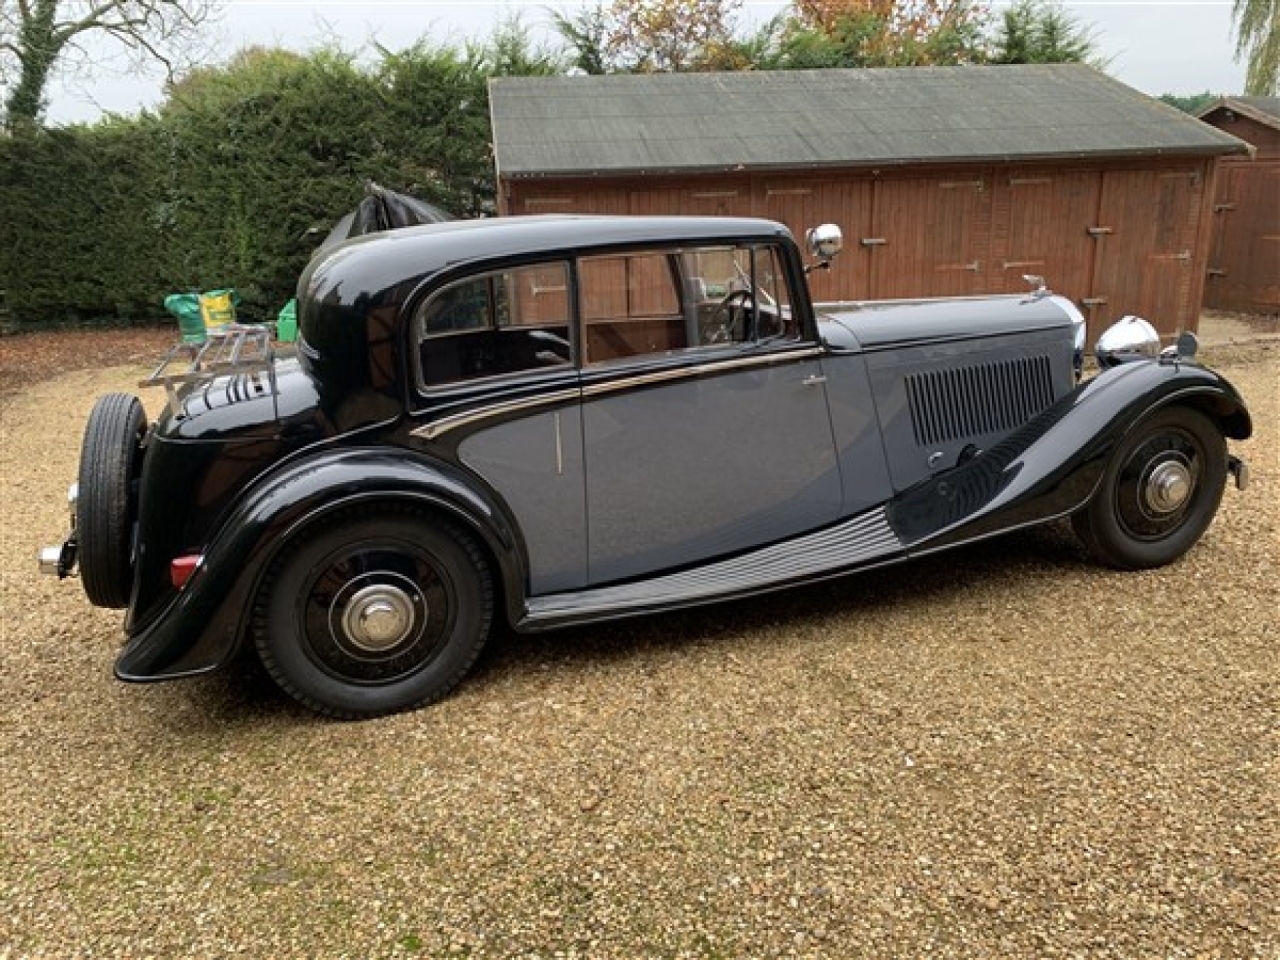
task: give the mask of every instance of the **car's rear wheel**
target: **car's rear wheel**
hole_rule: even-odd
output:
[[[128,605],[133,582],[133,532],[137,510],[137,487],[142,455],[142,444],[147,426],[142,404],[134,395],[115,393],[102,396],[92,409],[84,432],[79,469],[76,508],[77,555],[83,587],[90,602],[101,607],[122,608]]]
[[[253,626],[254,643],[266,669],[283,690],[308,707],[329,716],[348,719],[376,716],[420,706],[445,696],[470,669],[486,641],[492,616],[493,590],[488,564],[472,538],[452,525],[393,508],[373,508],[344,513],[305,532],[272,563],[254,606]]]
[[[1162,566],[1179,558],[1197,542],[1212,521],[1222,498],[1227,476],[1226,441],[1209,417],[1189,407],[1175,407],[1159,410],[1137,426],[1118,446],[1107,466],[1101,485],[1088,505],[1072,517],[1074,529],[1094,557],[1102,562],[1121,569],[1141,569]]]

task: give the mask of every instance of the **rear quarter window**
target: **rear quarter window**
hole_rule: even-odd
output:
[[[558,262],[517,268],[466,278],[436,291],[417,309],[414,320],[419,385],[425,389],[575,364],[570,329],[568,263]]]

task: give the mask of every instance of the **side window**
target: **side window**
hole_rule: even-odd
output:
[[[414,327],[418,343],[419,381],[426,388],[573,364],[574,358],[570,334],[568,265],[559,262],[505,270],[460,281],[435,292],[417,311]]]
[[[644,252],[631,254],[585,258],[579,262],[580,297],[587,362],[595,362],[652,353],[661,353],[689,346],[689,340],[678,288],[677,256],[673,253]]]
[[[687,283],[697,301],[700,342],[712,344],[748,343],[798,338],[800,332],[794,317],[786,275],[778,250],[769,246],[735,246],[694,250],[685,254]]]
[[[593,363],[700,348],[739,345],[798,336],[784,270],[778,251],[771,246],[718,245],[583,258],[579,263],[579,289],[586,362]]]

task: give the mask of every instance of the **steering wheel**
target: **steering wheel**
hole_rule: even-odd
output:
[[[713,312],[709,325],[710,334],[707,343],[725,343],[738,342],[747,338],[748,331],[748,319],[754,315],[756,308],[755,294],[749,289],[740,289],[730,293],[722,299]]]

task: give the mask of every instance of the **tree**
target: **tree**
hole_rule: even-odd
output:
[[[1101,68],[1105,63],[1098,50],[1096,30],[1080,21],[1057,0],[1019,0],[1005,10],[996,31],[990,62],[1001,64],[1086,63]]]
[[[1183,96],[1171,94],[1163,94],[1158,97],[1159,100],[1186,113],[1194,115],[1198,114],[1203,108],[1219,99],[1217,94],[1207,91],[1198,94]]]
[[[936,65],[953,65],[981,61],[984,57],[983,33],[989,16],[984,5],[974,0],[793,0],[794,15],[783,37],[783,67],[833,66],[862,67]]]
[[[8,132],[37,127],[45,109],[48,85],[56,69],[74,69],[93,61],[93,44],[104,43],[117,49],[136,63],[159,62],[171,78],[180,59],[195,38],[201,25],[215,13],[219,0],[0,0],[0,81],[4,82],[3,123]]]
[[[609,16],[602,4],[580,9],[575,15],[559,11],[551,11],[552,26],[567,44],[572,68],[588,75],[601,75],[612,72],[613,64],[608,51]]]
[[[573,14],[552,12],[552,24],[568,44],[573,65],[588,74],[624,72],[652,73],[715,69],[738,69],[748,65],[742,61],[744,49],[750,48],[735,36],[735,18],[745,0],[612,0],[606,5],[602,2]]]
[[[422,41],[400,52],[381,50],[382,61],[377,70],[377,85],[387,99],[377,119],[387,130],[380,136],[391,155],[401,158],[399,180],[387,184],[421,196],[464,218],[492,214],[495,194],[487,81],[492,77],[553,75],[560,72],[562,61],[537,47],[517,19],[501,23],[486,42],[465,44],[461,49]]]
[[[1236,59],[1247,58],[1245,94],[1261,96],[1276,96],[1280,89],[1280,0],[1235,0],[1233,7],[1233,21],[1237,37]]]

